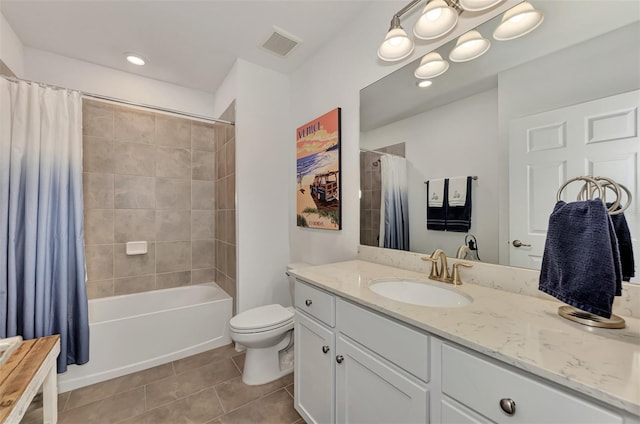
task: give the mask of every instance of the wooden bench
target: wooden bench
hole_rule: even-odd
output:
[[[55,424],[57,420],[57,385],[56,360],[60,350],[59,335],[44,337],[25,341],[12,353],[7,362],[0,367],[0,423],[13,424],[18,424],[41,386],[43,386],[43,406],[44,424]]]

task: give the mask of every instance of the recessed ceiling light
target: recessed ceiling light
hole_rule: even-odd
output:
[[[133,64],[138,66],[142,66],[145,65],[145,60],[140,56],[136,54],[130,53],[125,53],[126,59],[129,62]]]
[[[418,87],[423,88],[424,88],[428,87],[432,85],[432,81],[430,80],[422,80],[417,83]]]

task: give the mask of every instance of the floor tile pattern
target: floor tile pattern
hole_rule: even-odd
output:
[[[59,424],[177,424],[181,423],[226,424],[262,423],[267,424],[298,424],[305,423],[293,407],[293,374],[270,383],[258,386],[247,386],[240,380],[245,355],[237,353],[231,344],[223,347],[131,374],[64,393],[58,395]],[[36,424],[42,422],[42,400],[38,395],[20,424]]]

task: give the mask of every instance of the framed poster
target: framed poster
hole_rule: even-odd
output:
[[[297,174],[296,188],[297,192],[297,226],[333,230],[341,230],[341,181],[340,177],[341,151],[341,140],[340,129],[341,109],[337,108],[301,126],[296,130]]]

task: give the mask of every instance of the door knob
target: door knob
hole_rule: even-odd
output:
[[[512,244],[513,246],[518,248],[521,247],[531,247],[531,244],[526,244],[522,242],[519,240],[513,240]]]
[[[322,348],[323,353],[325,353],[325,354],[329,352],[330,348],[328,345],[324,345]]]
[[[506,414],[511,416],[515,414],[516,410],[516,406],[515,401],[509,398],[502,398],[499,403],[501,408]]]
[[[337,355],[336,358],[337,363],[342,363],[344,359],[343,355]]]
[[[306,299],[305,301],[305,305],[307,306],[311,306],[312,304],[312,300],[310,299]]]

